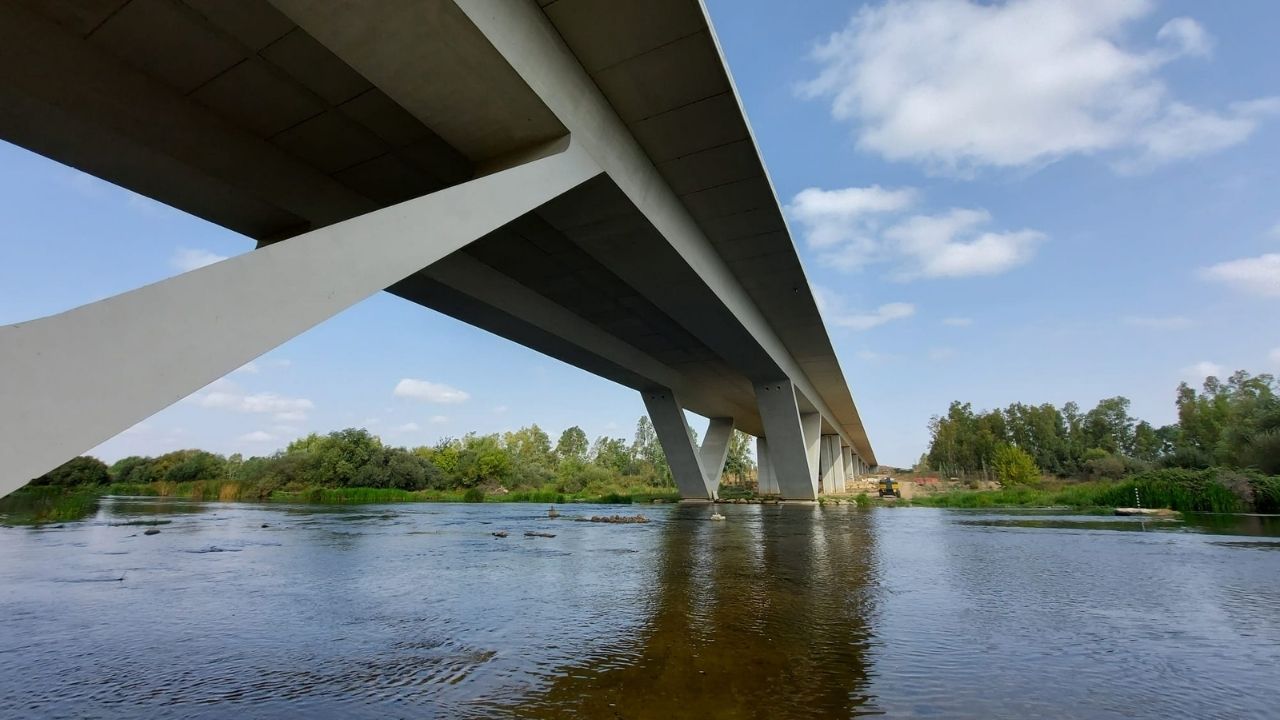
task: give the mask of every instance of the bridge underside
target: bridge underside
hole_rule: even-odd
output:
[[[316,0],[21,0],[0,5],[0,137],[246,235],[259,247],[237,258],[56,316],[0,329],[0,463],[4,492],[85,450],[372,293],[383,289],[642,392],[685,496],[714,497],[724,456],[716,440],[684,448],[682,408],[709,417],[716,438],[735,427],[770,441],[760,466],[785,498],[807,499],[842,486],[848,468],[876,462],[701,5],[695,0],[397,0],[342,4]]]

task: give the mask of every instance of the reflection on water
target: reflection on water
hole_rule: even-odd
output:
[[[719,718],[776,717],[850,717],[867,701],[866,655],[875,599],[869,588],[871,535],[867,515],[841,508],[824,510],[813,506],[753,507],[723,523],[708,522],[704,508],[680,508],[662,531],[657,587],[646,624],[633,636],[560,670],[548,688],[523,701],[517,714],[530,717]]]
[[[1097,517],[1004,515],[931,510],[796,506],[646,506],[649,525],[604,525],[548,519],[541,505],[395,505],[348,508],[107,499],[93,516],[63,528],[0,528],[0,717],[524,717],[719,718],[842,717],[882,713],[897,717],[1237,717],[1274,715],[1274,669],[1280,657],[1280,539],[1274,518],[1191,518],[1169,524]],[[616,509],[570,506],[565,515],[610,513]]]

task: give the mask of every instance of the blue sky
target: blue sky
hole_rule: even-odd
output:
[[[1134,414],[1160,424],[1173,421],[1173,389],[1183,379],[1198,382],[1206,372],[1280,372],[1280,55],[1273,46],[1280,6],[1261,0],[1215,3],[1130,0],[1033,0],[987,3],[953,0],[776,3],[752,0],[708,0],[713,21],[856,399],[882,463],[910,464],[927,446],[927,420],[956,398],[986,409],[1016,401],[1091,404],[1118,393],[1132,398]],[[552,433],[577,423],[591,435],[630,436],[643,407],[636,393],[417,306],[381,293],[95,449],[105,459],[196,446],[223,452],[268,453],[301,433],[364,425],[394,444],[430,443],[445,435],[506,430],[535,422]],[[209,260],[249,251],[251,241],[9,145],[0,144],[0,324],[32,319],[137,287]]]

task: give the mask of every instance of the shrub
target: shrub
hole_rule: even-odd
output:
[[[1032,457],[1022,449],[1008,444],[1004,444],[997,447],[993,455],[993,468],[998,479],[1004,486],[1031,485],[1039,484],[1040,479],[1040,471]]]
[[[483,503],[485,500],[485,492],[479,488],[474,487],[467,489],[463,496],[462,501],[468,503]]]

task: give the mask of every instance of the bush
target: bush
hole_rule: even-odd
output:
[[[1008,444],[1004,444],[997,447],[993,455],[993,469],[1000,482],[1006,486],[1029,485],[1037,485],[1040,480],[1040,471],[1032,457],[1022,449]]]
[[[474,487],[467,489],[463,496],[463,502],[470,503],[481,503],[485,502],[485,492],[479,488]]]
[[[106,485],[111,479],[106,464],[97,459],[86,455],[74,458],[42,476],[31,481],[30,485],[49,485],[65,487],[91,485]]]

